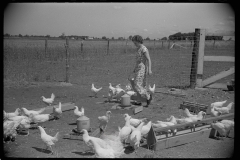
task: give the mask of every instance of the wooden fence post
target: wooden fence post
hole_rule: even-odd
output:
[[[125,53],[127,53],[128,40],[127,38],[125,48]]]
[[[66,42],[65,46],[66,50],[66,83],[69,83],[69,51],[68,53],[69,41],[67,36],[66,38]]]
[[[84,60],[83,46],[83,42],[81,40],[81,53]]]
[[[215,51],[215,40],[214,38],[213,48]]]
[[[109,55],[109,38],[108,40],[107,51],[107,55]]]
[[[48,41],[49,40],[45,39],[45,58],[46,58],[48,46]]]
[[[197,87],[201,87],[203,86],[202,82],[203,76],[203,72],[204,56],[205,40],[205,33],[206,33],[205,29],[200,29],[199,45],[197,63],[197,76],[196,85]]]
[[[155,51],[155,38],[154,40],[154,53]]]
[[[198,54],[199,48],[200,30],[200,29],[195,29],[194,42],[192,56],[191,72],[190,75],[190,88],[193,88],[191,89],[195,88],[196,84],[197,67]]]

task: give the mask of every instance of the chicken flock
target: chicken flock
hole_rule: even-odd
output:
[[[151,127],[158,128],[173,126],[177,124],[180,124],[199,121],[205,118],[206,112],[201,111],[197,114],[191,114],[186,107],[184,110],[185,117],[177,118],[172,115],[164,121],[163,120],[154,122],[146,118],[137,119],[127,114],[122,115],[125,123],[122,127],[118,126],[118,131],[114,134],[108,135],[103,132],[99,137],[94,137],[89,135],[87,130],[83,129],[82,130],[83,143],[91,149],[90,151],[95,153],[94,157],[101,158],[118,158],[125,153],[124,152],[126,145],[130,145],[134,150],[136,152],[142,141],[143,137],[146,137]],[[36,123],[40,133],[40,137],[43,143],[46,147],[51,149],[51,154],[54,154],[53,147],[59,139],[61,133],[57,132],[54,136],[48,135],[41,124],[42,123],[51,120],[49,119],[58,120],[62,115],[61,101],[57,106],[59,107],[53,106],[53,114],[43,114],[45,108],[38,110],[29,110],[26,108],[17,108],[15,112],[11,113],[6,113],[4,110],[4,138],[3,136],[4,143],[8,140],[14,141],[17,135],[17,131],[26,130],[28,131],[27,136],[29,135],[29,128],[31,128],[31,123]],[[136,93],[133,89],[131,84],[126,85],[126,89],[122,89],[119,83],[115,88],[109,82],[108,102],[115,98],[119,100],[123,94],[128,94],[129,96],[136,95]],[[228,137],[230,130],[234,128],[234,120],[222,120],[211,123],[211,127],[217,130],[222,137]],[[209,108],[211,116],[214,117],[229,113],[234,103],[230,102],[226,107],[222,106],[228,101],[213,102]],[[105,131],[110,120],[112,112],[107,110],[106,115],[98,116],[99,128],[103,131]],[[73,113],[76,118],[86,115],[82,106],[80,110],[76,105]],[[48,105],[52,105],[55,99],[53,92],[50,98],[41,97],[44,103]],[[102,87],[96,89],[93,83],[91,89],[95,98],[97,97],[97,93],[102,90]],[[152,88],[149,84],[148,92],[153,95],[155,91],[155,83]],[[167,131],[169,133],[175,135],[177,134],[177,129]]]

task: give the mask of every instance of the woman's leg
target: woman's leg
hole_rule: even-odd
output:
[[[142,98],[144,98],[148,100],[150,99],[150,95],[148,93],[146,89],[146,79],[145,66],[143,65],[141,65],[136,74],[134,81],[135,88],[139,94],[140,94]]]

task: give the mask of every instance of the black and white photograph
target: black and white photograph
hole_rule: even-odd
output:
[[[200,2],[139,2],[135,1],[127,2],[46,2],[25,2],[11,1],[4,4],[3,13],[3,150],[1,158],[230,158],[234,157],[235,131],[234,123],[235,103],[235,7],[232,3]]]

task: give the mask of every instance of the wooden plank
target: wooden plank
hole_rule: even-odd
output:
[[[216,81],[228,76],[232,74],[234,74],[235,71],[235,67],[233,67],[225,71],[221,72],[216,75],[210,77],[206,79],[202,82],[203,86],[204,87],[213,83]]]
[[[74,109],[75,103],[69,102],[67,103],[62,103],[62,111],[64,112],[65,111]],[[46,109],[41,113],[44,114],[52,114],[53,112],[53,107],[55,106],[58,107],[58,105],[54,105],[54,106],[47,106]],[[41,109],[43,108],[40,108],[36,109],[32,109],[36,111]]]
[[[194,124],[196,124],[194,125],[205,123],[205,124],[209,124],[213,122],[214,121],[224,119],[234,119],[234,113],[230,113],[228,114],[222,115],[220,116],[207,118],[200,121],[187,123],[181,124],[177,124],[173,126],[171,126],[160,128],[155,128],[154,131],[157,132],[165,132],[163,131],[167,132],[165,131],[181,128],[187,128],[185,127],[190,126]]]
[[[200,36],[198,52],[198,56],[197,71],[197,75],[199,75],[203,75],[203,71],[204,57],[205,40],[205,29],[200,29]],[[196,84],[197,87],[202,87],[202,80],[202,76],[201,77],[201,78],[197,77]]]
[[[208,107],[208,105],[202,104],[195,102],[184,101],[183,104],[188,104],[200,106],[204,107]]]
[[[190,133],[181,135],[168,138],[167,138],[160,140],[157,141],[156,150],[159,150],[167,148],[176,146],[184,144],[195,141],[199,139],[204,136],[208,136],[211,130],[211,129],[206,128],[206,129]]]
[[[143,106],[138,106],[140,107],[137,107],[133,109],[133,113],[136,114],[142,111],[143,111]]]
[[[94,137],[99,137],[100,135],[100,128],[98,128],[90,135]]]
[[[228,90],[227,85],[228,84],[222,83],[215,83],[205,86],[207,88],[212,88],[219,89]]]
[[[212,61],[227,62],[235,62],[235,57],[229,56],[204,56],[204,61]]]
[[[187,129],[177,130],[177,132],[175,136],[178,136],[179,135],[191,133],[193,130],[191,132],[191,128],[185,128]],[[201,126],[197,126],[195,127],[195,131],[199,131],[204,129],[212,127],[209,125],[203,125]],[[166,138],[166,134],[162,134],[155,137],[157,138],[155,139],[159,140],[165,138]],[[168,134],[170,138],[171,136],[172,138],[172,135]]]

